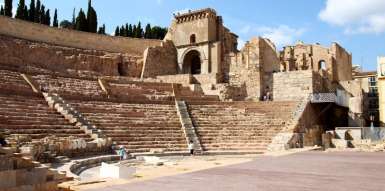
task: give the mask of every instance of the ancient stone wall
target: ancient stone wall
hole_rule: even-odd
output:
[[[230,62],[229,83],[240,87],[245,86],[247,94],[246,97],[250,97],[261,98],[267,91],[271,91],[272,85],[272,72],[279,70],[279,59],[274,46],[268,39],[258,38],[253,39],[249,42],[247,42],[244,48],[240,52],[230,56]]]
[[[170,75],[177,74],[177,54],[176,49],[171,41],[163,42],[160,46],[152,47],[147,48],[144,53],[144,63],[142,72],[141,77],[144,78],[154,77],[162,75]]]
[[[9,65],[22,68],[33,67],[41,68],[63,73],[69,70],[75,70],[76,72],[85,71],[93,72],[100,75],[119,75],[136,77],[140,77],[142,67],[141,56],[126,54],[105,52],[103,51],[89,50],[65,47],[19,39],[7,36],[0,35],[0,53],[1,57],[0,62],[1,65]]]
[[[112,52],[136,54],[137,55],[142,55],[145,49],[152,46],[159,46],[162,41],[160,40],[140,39],[117,37],[113,37],[106,35],[100,35],[91,33],[81,32],[73,30],[61,29],[53,27],[48,27],[44,25],[33,23],[11,18],[0,16],[0,34],[35,41],[43,42],[63,46],[85,49],[107,51]]]
[[[313,93],[313,72],[310,70],[305,70],[301,71],[282,72],[273,74],[273,97],[275,101],[293,101],[302,99],[307,98],[309,94]]]
[[[352,55],[349,53],[342,47],[338,44],[333,42],[331,50],[335,54],[336,66],[335,71],[336,69],[335,76],[334,80],[339,81],[353,80],[352,79]]]
[[[293,46],[286,46],[280,53],[280,57],[281,65],[280,70],[283,71],[308,70],[312,70],[319,73],[327,78],[332,81],[351,80],[352,78],[352,63],[351,54],[349,53],[338,44],[337,43],[333,43],[330,48],[322,46],[318,44],[305,44],[300,42]]]
[[[165,83],[177,83],[185,85],[188,85],[192,83],[192,75],[190,74],[180,74],[176,75],[171,75],[157,76],[157,80],[158,79]]]

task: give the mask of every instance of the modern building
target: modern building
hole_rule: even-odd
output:
[[[378,57],[378,80],[377,85],[378,83],[379,102],[379,106],[380,120],[381,126],[385,126],[385,57]]]
[[[353,72],[353,78],[355,81],[359,81],[362,93],[362,112],[363,126],[369,126],[373,123],[374,126],[379,126],[379,102],[377,78],[377,73],[376,71],[364,72],[360,71],[357,71]]]

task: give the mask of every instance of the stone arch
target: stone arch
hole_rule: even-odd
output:
[[[327,70],[327,66],[325,60],[320,60],[318,63],[318,70],[325,70],[326,71]]]
[[[183,58],[182,73],[187,74],[201,74],[202,68],[202,57],[199,51],[195,50],[190,50],[185,54]]]
[[[119,62],[118,65],[118,74],[121,76],[125,76],[127,72],[126,71],[127,68],[126,68],[125,64],[121,63],[123,62]]]

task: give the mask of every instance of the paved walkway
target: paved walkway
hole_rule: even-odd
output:
[[[113,186],[107,188],[91,190],[114,191],[207,191],[233,191],[237,190],[248,191],[322,191],[330,190],[337,191],[385,191],[385,153],[365,153],[343,152],[334,153],[314,152],[306,152],[297,154],[279,157],[272,157],[264,156],[258,157],[255,161],[229,166],[210,169],[196,172],[161,178],[129,184]]]

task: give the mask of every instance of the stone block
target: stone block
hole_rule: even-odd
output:
[[[125,179],[132,178],[134,173],[136,172],[135,168],[132,167],[122,166],[115,164],[108,164],[103,162],[100,169],[100,177],[105,178],[116,178]]]
[[[332,139],[332,144],[335,148],[339,149],[343,149],[348,148],[348,142],[347,140],[339,139]]]

